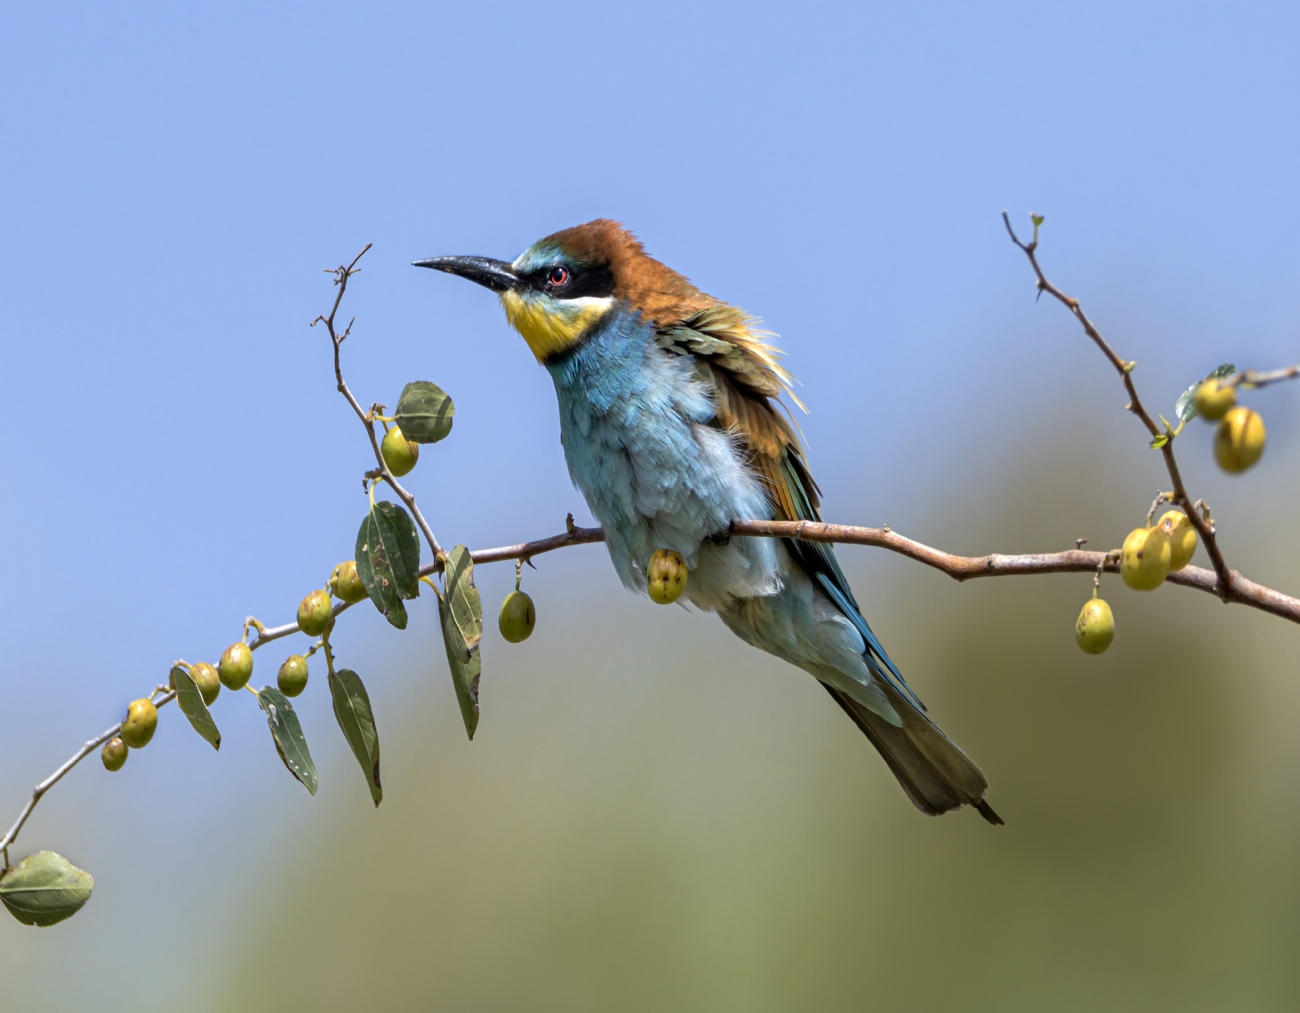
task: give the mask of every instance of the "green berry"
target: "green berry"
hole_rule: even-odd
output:
[[[661,604],[670,604],[679,599],[686,587],[689,573],[682,556],[674,550],[660,549],[653,553],[646,571],[647,587],[650,598],[655,602]]]
[[[1230,473],[1241,473],[1255,464],[1262,454],[1266,439],[1265,427],[1259,414],[1248,408],[1237,406],[1225,414],[1216,432],[1214,448],[1216,460],[1222,469]]]
[[[325,590],[315,590],[303,598],[297,610],[297,619],[300,630],[309,636],[318,636],[326,630],[331,622],[333,606],[329,592]]]
[[[158,716],[156,706],[148,699],[142,698],[134,701],[129,705],[127,717],[121,723],[120,736],[125,745],[133,749],[142,748],[148,744],[156,731]]]
[[[1162,515],[1158,523],[1169,539],[1171,550],[1170,572],[1181,570],[1190,562],[1197,545],[1197,532],[1188,516],[1181,511],[1171,510]]]
[[[189,674],[199,690],[205,705],[210,706],[218,696],[223,682],[234,690],[242,687],[242,682],[238,687],[226,681],[213,665],[201,662],[191,666]],[[243,682],[248,682],[246,676]]]
[[[253,672],[254,664],[253,652],[244,642],[237,642],[230,645],[223,653],[219,661],[218,668],[221,683],[231,690],[241,690],[248,682]]]
[[[334,569],[329,582],[329,586],[332,593],[343,601],[351,604],[362,601],[368,597],[368,593],[358,573],[355,561],[351,560],[339,564]]]
[[[419,445],[406,439],[401,432],[400,428],[394,425],[386,433],[381,444],[381,453],[386,464],[394,476],[401,477],[412,471],[418,461]]]
[[[1219,421],[1236,403],[1236,386],[1225,386],[1222,379],[1210,378],[1201,383],[1194,396],[1194,404],[1199,414],[1208,421]]]
[[[1107,650],[1114,638],[1114,618],[1110,607],[1107,602],[1099,598],[1093,598],[1083,606],[1076,623],[1076,642],[1083,651],[1090,654],[1101,654]]]
[[[101,758],[105,768],[112,773],[122,769],[129,755],[129,749],[120,737],[114,737],[105,744],[101,753]]]
[[[1171,546],[1168,538],[1162,527],[1137,528],[1126,537],[1121,554],[1121,577],[1127,586],[1136,590],[1152,590],[1161,586],[1170,570],[1171,558]]]
[[[296,697],[303,692],[307,684],[309,673],[307,659],[299,654],[293,654],[283,663],[278,672],[277,681],[280,690],[286,697]]]
[[[502,604],[499,616],[499,629],[504,639],[511,643],[519,643],[527,639],[534,630],[536,617],[533,602],[529,595],[519,590],[515,590],[508,595]]]

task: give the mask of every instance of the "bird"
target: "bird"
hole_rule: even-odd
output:
[[[877,749],[915,808],[932,817],[971,805],[992,825],[1004,822],[985,799],[989,782],[980,768],[935,725],[865,619],[831,545],[803,540],[730,536],[731,523],[739,519],[820,520],[820,497],[797,428],[783,410],[783,395],[803,409],[777,349],[757,318],[700,290],[683,275],[650,256],[636,235],[614,220],[597,219],[539,239],[512,262],[477,256],[438,256],[413,263],[477,283],[497,294],[508,321],[553,380],[559,407],[561,442],[571,478],[602,527],[613,564],[624,586],[645,593],[647,565],[657,549],[679,552],[690,574],[684,596],[699,609],[713,612],[741,640],[811,673]]]

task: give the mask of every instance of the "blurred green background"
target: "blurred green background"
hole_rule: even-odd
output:
[[[322,271],[374,241],[343,313],[358,316],[344,363],[359,399],[392,403],[407,380],[433,379],[457,399],[456,429],[408,479],[443,541],[485,547],[558,532],[568,511],[590,522],[561,460],[552,387],[486,293],[408,264],[441,253],[512,256],[542,234],[602,215],[624,219],[659,257],[775,329],[813,414],[800,418],[830,520],[890,525],[928,543],[967,554],[1117,546],[1166,482],[1112,372],[1060,305],[1035,301],[1029,268],[1005,238],[998,211],[1045,213],[1043,264],[1129,358],[1153,412],[1222,361],[1268,368],[1296,360],[1300,136],[1293,128],[1300,10],[1284,3],[712,4],[394,4],[48,5],[18,0],[0,8],[0,381],[0,519],[8,536],[0,600],[0,817],[7,826],[34,784],[159,679],[175,657],[215,660],[249,613],[275,624],[353,548],[370,450],[334,386],[323,335],[305,326],[333,294]],[[299,708],[322,777],[314,799],[281,768],[251,695],[225,693],[213,710],[225,738],[218,755],[166,710],[154,743],[114,776],[90,760],[41,803],[13,856],[52,847],[95,874],[95,896],[72,921],[39,931],[0,916],[0,1010],[22,1013],[268,1010],[1293,1010],[1299,1005],[1300,687],[1294,626],[1175,587],[1142,596],[1106,579],[1119,633],[1106,656],[1084,657],[1071,638],[1088,575],[954,581],[878,550],[840,550],[866,615],[940,724],[985,768],[1002,829],[966,812],[932,821],[914,811],[869,745],[806,675],[742,646],[713,619],[623,593],[600,546],[550,554],[524,576],[540,625],[524,646],[484,640],[483,723],[466,742],[428,599],[400,636],[364,607],[339,624],[339,659],[365,677],[380,725],[385,801],[376,811],[333,719],[319,664]],[[1243,479],[1217,473],[1199,422],[1178,443],[1187,485],[1212,503],[1229,560],[1256,581],[1295,592],[1299,389],[1252,395],[1270,427],[1267,454]],[[513,584],[512,566],[480,569],[489,612]],[[258,653],[258,685],[303,638]]]

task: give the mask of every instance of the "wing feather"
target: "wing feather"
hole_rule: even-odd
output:
[[[777,410],[772,400],[786,393],[803,408],[791,390],[792,378],[777,361],[779,351],[765,340],[770,335],[753,330],[754,320],[736,308],[720,304],[696,313],[677,324],[659,329],[657,340],[660,346],[678,354],[694,356],[699,376],[715,391],[715,424],[731,432],[750,455],[750,464],[768,489],[777,519],[820,521],[819,493],[792,426]],[[925,707],[909,687],[864,618],[830,544],[786,538],[787,548],[861,634],[868,648],[866,660],[870,668],[904,698],[925,712]]]

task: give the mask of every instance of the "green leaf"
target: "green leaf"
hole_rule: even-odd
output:
[[[1195,395],[1203,381],[1197,381],[1181,394],[1175,404],[1175,415],[1182,424],[1199,414],[1195,404]]]
[[[1233,364],[1225,363],[1218,367],[1208,375],[1207,379],[1219,379],[1234,374],[1237,368]]]
[[[382,789],[380,781],[380,749],[376,726],[367,692],[361,679],[354,671],[343,669],[328,677],[335,716],[367,780],[372,798],[377,808],[382,799]]]
[[[42,851],[25,857],[16,867],[8,869],[0,879],[0,900],[13,916],[23,924],[41,927],[53,925],[74,915],[89,900],[94,884],[93,877],[53,851]]]
[[[176,665],[171,669],[171,683],[176,692],[177,705],[197,732],[216,749],[220,747],[221,735],[196,684],[184,666]]]
[[[1035,227],[1041,226],[1045,220],[1044,216],[1034,214],[1030,214],[1031,220]]]
[[[355,556],[358,573],[371,600],[392,625],[399,629],[406,629],[407,614],[401,600],[416,598],[419,592],[418,572],[420,563],[420,544],[413,520],[403,507],[388,501],[380,501],[372,507],[360,527],[356,542]]]
[[[278,753],[286,768],[314,795],[318,785],[317,770],[311,756],[298,718],[288,698],[278,690],[267,686],[256,693],[259,704],[267,715],[268,724]]]
[[[1159,449],[1164,447],[1169,441],[1170,437],[1167,433],[1154,437],[1149,446],[1153,449]]]
[[[482,608],[480,594],[473,581],[473,565],[468,548],[459,544],[450,554],[445,573],[445,593],[438,601],[445,648],[458,701],[469,738],[473,739],[479,718],[479,681],[482,667],[479,649],[482,633]]]
[[[407,439],[420,444],[435,443],[445,438],[451,431],[455,409],[452,399],[437,385],[424,381],[416,381],[405,385],[397,406],[395,420],[402,433]]]

